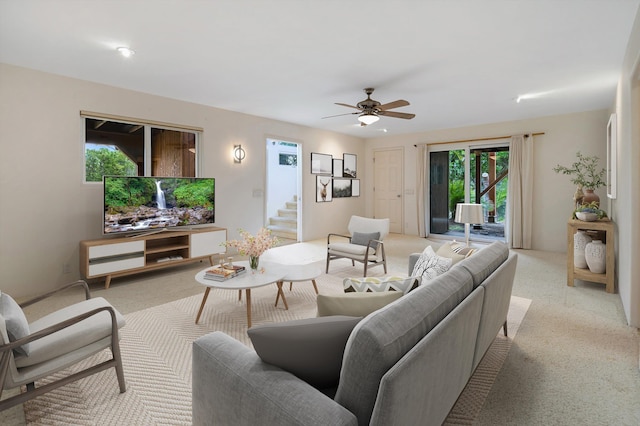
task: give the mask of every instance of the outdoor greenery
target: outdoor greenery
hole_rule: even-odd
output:
[[[569,167],[558,165],[553,169],[556,173],[560,173],[571,176],[571,182],[574,184],[586,189],[596,189],[606,185],[604,180],[606,172],[604,168],[598,170],[598,166],[599,158],[596,156],[584,156],[578,151],[576,155],[577,158],[575,162]]]
[[[465,150],[453,150],[449,152],[449,203],[450,219],[455,217],[456,204],[464,202],[464,180]],[[508,178],[503,178],[496,186],[496,195],[495,206],[489,202],[486,194],[481,201],[487,211],[491,209],[495,208],[495,217],[497,222],[504,222],[506,213],[506,206],[507,186]],[[496,174],[498,175],[508,168],[509,156],[509,151],[500,151],[495,153],[496,157]],[[480,155],[481,167],[482,172],[487,172],[489,165],[489,157],[488,153],[484,152]],[[476,185],[475,179],[472,178],[470,182],[470,199],[472,203],[475,199]],[[476,159],[475,155],[471,155],[471,160],[470,169],[473,177],[475,167],[475,163]]]
[[[127,176],[137,176],[137,167],[135,163],[128,158],[125,154],[118,150],[114,150],[106,148],[90,149],[85,150],[86,176],[86,182],[101,182],[104,175]]]

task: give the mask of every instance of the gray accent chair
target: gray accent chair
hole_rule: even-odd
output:
[[[349,235],[344,235],[332,233],[328,234],[327,239],[327,248],[326,273],[329,273],[329,264],[331,260],[342,258],[351,259],[353,267],[356,261],[364,264],[364,269],[363,276],[366,278],[368,267],[379,265],[383,265],[385,274],[387,273],[386,255],[384,249],[384,238],[388,235],[390,222],[388,218],[378,219],[362,217],[353,215],[350,220],[348,226]]]
[[[102,297],[92,298],[85,281],[80,280],[18,305],[7,293],[0,294],[0,398],[4,390],[26,385],[27,391],[0,401],[0,411],[4,410],[79,379],[113,367],[116,372],[120,393],[125,393],[126,387],[119,346],[119,328],[125,325],[125,318]],[[27,321],[22,308],[43,300],[59,292],[77,286],[82,286],[84,290],[85,300],[58,310],[31,323]],[[113,358],[36,388],[35,381],[51,375],[79,362],[107,348],[110,349]]]

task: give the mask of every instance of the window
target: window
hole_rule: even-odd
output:
[[[144,123],[122,119],[83,116],[85,131],[85,182],[102,182],[103,175],[134,176],[152,176],[197,177],[197,151],[199,130],[183,129],[149,123]]]
[[[466,202],[482,204],[485,217],[484,223],[474,226],[470,234],[489,239],[503,239],[506,210],[506,202],[509,154],[508,145],[494,145],[471,146],[461,145],[434,146],[429,153],[430,162],[429,179],[429,223],[430,233],[457,237],[464,234],[464,225],[454,221],[457,204]]]

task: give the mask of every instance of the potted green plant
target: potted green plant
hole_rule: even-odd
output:
[[[604,180],[606,172],[605,168],[599,169],[598,165],[599,159],[597,156],[584,156],[578,151],[576,155],[576,161],[569,167],[558,165],[553,169],[556,173],[560,173],[571,176],[571,182],[580,188],[584,188],[584,198],[582,202],[587,204],[595,201],[599,204],[599,197],[592,191],[606,185]]]
[[[582,204],[574,210],[573,217],[583,221],[593,221],[602,219],[607,217],[607,213],[603,210],[599,208],[599,204],[596,201],[585,204]]]

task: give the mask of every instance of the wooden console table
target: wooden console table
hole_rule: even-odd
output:
[[[610,220],[606,219],[589,222],[574,219],[569,219],[567,227],[568,248],[567,251],[567,286],[574,286],[575,279],[605,284],[607,293],[615,293],[615,267],[614,234],[614,223]],[[605,273],[599,274],[591,272],[588,268],[586,269],[579,268],[574,266],[574,234],[579,230],[585,231],[594,239],[599,239],[606,244],[606,269]]]

